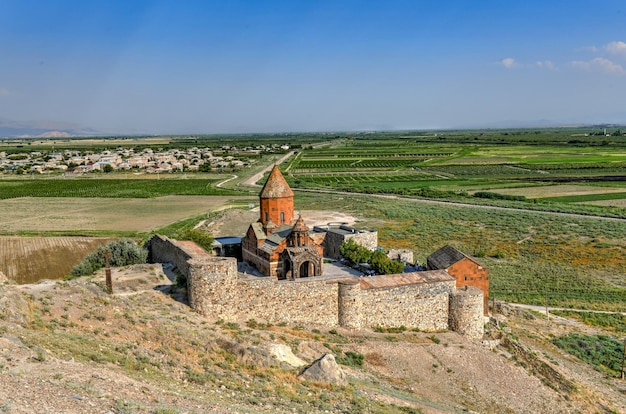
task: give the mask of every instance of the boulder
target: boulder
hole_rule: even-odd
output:
[[[306,362],[294,355],[290,347],[286,345],[282,344],[271,344],[268,348],[270,355],[278,361],[282,363],[285,363],[292,367],[300,367],[306,365]]]
[[[0,319],[24,326],[27,326],[30,314],[29,304],[19,292],[15,290],[6,290],[3,287],[0,291]]]
[[[0,272],[0,283],[3,283],[8,281],[8,279],[5,274],[1,271]]]
[[[280,344],[269,344],[264,347],[258,346],[246,346],[236,343],[222,340],[217,341],[219,347],[236,356],[239,361],[246,364],[262,367],[268,367],[277,366],[285,368],[301,367],[307,364],[295,356],[288,346]]]
[[[331,383],[339,385],[346,385],[347,383],[345,374],[336,362],[335,357],[331,354],[325,354],[315,361],[300,374],[300,377],[308,381]]]

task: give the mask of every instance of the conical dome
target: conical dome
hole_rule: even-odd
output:
[[[293,197],[294,194],[279,169],[275,164],[265,184],[260,193],[260,198],[280,198]]]

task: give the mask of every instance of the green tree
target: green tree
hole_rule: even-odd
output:
[[[402,273],[404,267],[402,263],[400,262],[389,259],[386,254],[381,251],[377,251],[372,254],[370,265],[375,269],[378,274],[395,274]]]
[[[358,244],[352,239],[348,239],[341,244],[340,251],[341,256],[347,259],[354,264],[364,263],[368,263],[373,255],[370,250]]]
[[[105,164],[103,168],[103,172],[108,173],[109,173],[115,170],[114,169],[113,166],[109,164]]]

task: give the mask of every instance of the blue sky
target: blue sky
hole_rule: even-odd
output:
[[[0,124],[108,133],[203,133],[446,128],[532,125],[544,121],[554,124],[626,122],[626,4],[622,1],[489,1],[340,1],[196,1],[0,0]]]

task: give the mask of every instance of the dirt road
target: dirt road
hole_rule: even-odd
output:
[[[261,187],[257,183],[263,176],[264,174],[272,169],[274,165],[279,165],[294,154],[294,151],[290,151],[282,157],[277,160],[274,164],[271,164],[259,172],[247,179],[242,182],[243,185],[251,186],[256,187]]]
[[[419,199],[383,194],[373,194],[353,192],[347,192],[327,190],[292,188],[292,190],[297,191],[320,193],[325,193],[349,195],[360,195],[364,196],[406,201],[410,202],[419,203],[443,205],[450,205],[462,207],[487,209],[494,210],[514,211],[541,214],[574,218],[593,219],[618,222],[626,222],[626,219],[593,215],[589,215],[548,211],[495,206],[472,204],[449,201],[444,201],[423,199]]]

